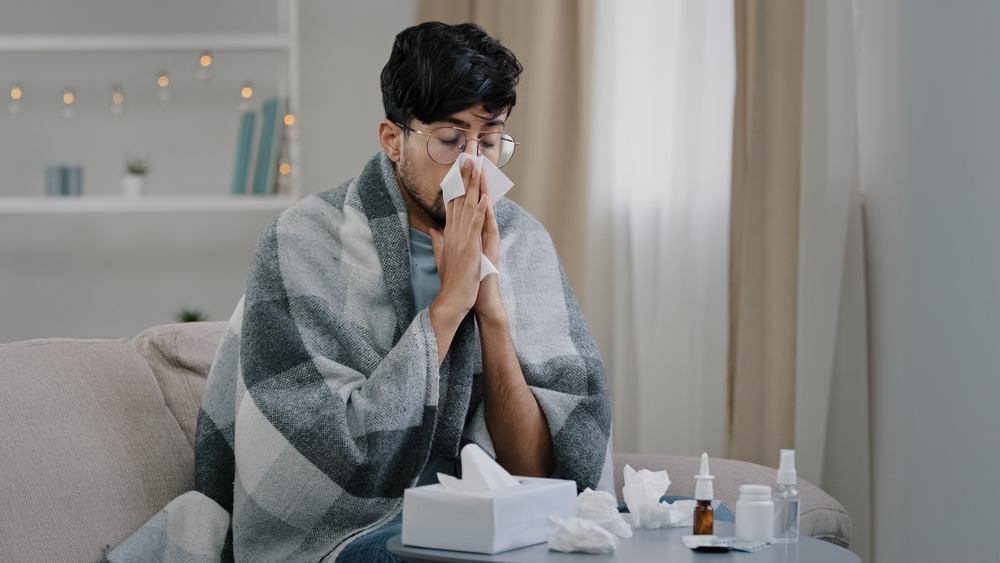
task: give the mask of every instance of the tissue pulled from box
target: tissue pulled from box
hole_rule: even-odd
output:
[[[567,553],[580,552],[594,554],[606,554],[614,552],[620,544],[617,536],[610,532],[594,521],[576,517],[565,520],[557,517],[549,517],[548,521],[554,529],[547,535],[548,549]]]
[[[481,172],[490,193],[491,200],[494,204],[502,198],[513,187],[513,182],[507,177],[485,156],[473,156],[467,153],[461,153],[440,184],[445,203],[465,194],[465,184],[461,176],[461,168],[464,163],[469,160],[473,161],[475,169]],[[490,274],[499,273],[496,267],[486,256],[482,254],[481,263],[480,280]]]
[[[493,204],[503,198],[513,185],[512,181],[507,177],[487,158],[483,156],[473,156],[467,153],[462,153],[449,170],[441,183],[442,190],[445,203],[465,194],[465,184],[461,176],[461,168],[468,159],[473,162],[475,170],[479,171],[486,182]]]
[[[577,496],[577,516],[594,522],[610,532],[622,538],[630,538],[633,534],[632,529],[619,512],[615,497],[606,491],[593,491],[589,487]]]
[[[462,479],[458,479],[452,476],[442,473],[437,474],[440,484],[448,491],[458,493],[479,493],[519,485],[519,482],[504,469],[479,446],[475,444],[468,444],[461,450]]]
[[[663,527],[676,527],[693,525],[693,512],[697,501],[678,501],[672,504],[659,501],[671,483],[666,471],[652,472],[644,469],[637,472],[627,464],[624,469],[624,479],[623,496],[635,526],[656,529]]]

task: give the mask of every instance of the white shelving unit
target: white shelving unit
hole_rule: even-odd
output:
[[[300,104],[299,75],[299,35],[298,0],[278,0],[278,33],[234,34],[0,34],[0,54],[7,52],[119,52],[190,51],[193,55],[206,51],[262,51],[283,53],[277,96],[287,100],[288,111],[298,118]],[[297,131],[293,130],[287,137],[290,165],[290,194],[286,196],[255,196],[251,195],[152,197],[129,199],[122,197],[0,197],[0,214],[188,212],[213,211],[280,211],[301,199],[299,164],[299,145]]]

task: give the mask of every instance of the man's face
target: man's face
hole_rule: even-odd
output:
[[[401,148],[398,164],[398,178],[402,189],[412,202],[426,213],[430,219],[439,225],[444,225],[446,219],[444,201],[440,184],[453,164],[441,164],[433,160],[428,153],[428,136],[410,130],[408,135],[400,137]],[[455,113],[446,120],[432,123],[424,123],[415,119],[409,124],[410,129],[430,134],[436,129],[443,127],[456,127],[462,129],[468,139],[465,152],[476,156],[479,143],[474,140],[487,133],[503,131],[505,119],[509,112],[504,112],[498,116],[491,116],[480,105],[470,109]]]

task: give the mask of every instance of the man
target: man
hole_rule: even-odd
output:
[[[578,486],[612,491],[610,409],[602,363],[546,232],[531,216],[509,200],[492,201],[484,176],[469,165],[460,171],[466,194],[445,204],[440,183],[462,152],[483,156],[500,167],[513,155],[514,141],[503,129],[513,105],[521,67],[511,52],[477,26],[427,23],[400,32],[381,77],[386,119],[378,125],[382,152],[370,160],[358,177],[305,199],[273,220],[259,240],[244,297],[226,331],[206,386],[197,430],[195,491],[183,494],[107,557],[111,562],[177,560],[234,561],[394,561],[384,543],[399,531],[403,489],[435,481],[438,471],[458,475],[459,449],[467,443],[478,443],[511,473],[574,479]],[[482,254],[500,271],[479,279]]]

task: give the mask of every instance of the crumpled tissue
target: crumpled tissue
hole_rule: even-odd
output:
[[[611,553],[619,547],[620,543],[617,536],[610,532],[594,521],[576,517],[565,520],[558,517],[549,517],[548,522],[555,528],[547,535],[548,549],[567,553],[578,552],[597,554],[604,554]]]
[[[637,472],[627,464],[624,469],[624,479],[623,496],[632,518],[632,523],[637,527],[656,529],[664,527],[680,527],[693,525],[693,515],[697,500],[679,500],[671,504],[659,501],[671,483],[666,471],[652,472],[644,469]],[[713,507],[717,507],[720,501],[713,501]]]
[[[577,496],[577,513],[578,517],[595,522],[608,531],[622,538],[630,538],[633,534],[632,529],[619,512],[616,498],[608,492],[602,491],[595,491],[587,488]]]
[[[443,473],[437,474],[440,483],[447,491],[459,493],[472,493],[483,492],[516,486],[521,484],[479,446],[475,444],[468,444],[461,450],[462,480]]]
[[[450,201],[465,194],[465,186],[461,176],[461,167],[468,159],[473,161],[475,169],[481,173],[487,184],[491,199],[494,204],[505,196],[513,185],[512,181],[507,177],[485,156],[473,156],[467,153],[461,153],[440,184],[442,189],[444,200],[446,204]],[[481,279],[492,273],[498,273],[496,267],[483,255],[481,259]]]

